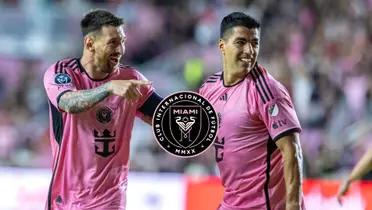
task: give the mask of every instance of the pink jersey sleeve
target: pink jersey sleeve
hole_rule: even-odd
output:
[[[68,91],[76,90],[76,88],[72,77],[66,71],[61,63],[63,61],[58,61],[58,62],[54,64],[48,68],[44,75],[44,86],[48,97],[51,102],[54,106],[59,108],[58,103],[60,96],[64,93]]]
[[[265,104],[264,101],[259,99],[258,104],[259,115],[265,124],[272,139],[275,141],[289,133],[294,132],[301,132],[301,127],[294,108],[293,104],[289,95],[286,89],[280,83],[272,78],[268,80],[268,87],[267,91],[269,100],[267,100]]]
[[[154,89],[152,85],[144,85],[140,86],[140,91],[142,95],[142,96],[139,100],[137,104],[137,107],[140,108],[146,101],[149,97],[154,91]],[[137,80],[143,80],[148,81],[148,80],[144,75],[137,71],[136,70]],[[136,116],[142,119],[144,116],[143,112],[137,111]]]
[[[215,84],[215,82],[219,81],[221,77],[222,73],[223,72],[218,72],[214,74],[213,75],[208,77],[201,86],[198,90],[198,94],[208,99],[208,98],[210,95],[207,90],[210,89],[210,85]]]
[[[151,85],[144,85],[140,86],[140,91],[143,96],[142,96],[138,102],[138,107],[141,107],[143,104],[148,98],[152,93],[154,90],[153,86]],[[143,80],[148,81],[148,80],[144,75],[137,71],[136,70],[137,76],[137,80]]]

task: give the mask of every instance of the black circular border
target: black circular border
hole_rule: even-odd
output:
[[[219,122],[217,113],[214,109],[211,103],[205,98],[199,94],[195,92],[189,91],[180,91],[172,94],[163,99],[158,105],[153,115],[152,121],[152,125],[153,135],[161,148],[170,154],[177,157],[186,158],[194,157],[200,155],[209,149],[214,143],[215,139],[216,139],[219,126]],[[183,95],[187,94],[199,97],[203,102],[204,100],[204,106],[196,101],[192,101],[196,103],[195,104],[195,105],[199,105],[206,114],[208,118],[209,123],[212,127],[210,117],[212,115],[215,117],[216,124],[213,125],[216,127],[215,132],[213,135],[212,141],[204,148],[192,155],[182,155],[176,154],[169,150],[166,146],[161,143],[163,142],[159,140],[156,134],[156,129],[159,129],[158,128],[154,126],[156,125],[155,120],[157,114],[159,110],[162,106],[167,107],[162,115],[163,116],[166,111],[167,110],[168,110],[170,106],[181,101],[186,101],[184,100],[191,101],[188,99],[182,99],[175,102],[166,106],[165,106],[165,102],[168,102],[168,98],[169,99],[176,96]],[[166,137],[163,133],[163,129],[161,129],[162,136],[166,139],[164,141],[168,142],[167,138]],[[196,146],[201,145],[199,144],[207,138],[204,138],[204,139],[199,141],[201,142],[196,145]],[[211,128],[209,131],[205,137],[209,136]],[[213,114],[207,114],[211,110]],[[206,110],[207,107],[210,107],[210,110]],[[160,118],[163,119],[163,117]],[[172,145],[172,143],[169,144]],[[162,123],[161,121],[160,124]]]

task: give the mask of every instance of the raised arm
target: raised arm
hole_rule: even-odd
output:
[[[103,100],[108,96],[110,95],[110,93],[108,89],[109,83],[107,83],[95,88],[86,90],[72,91],[67,92],[62,95],[59,100],[58,104],[59,108],[65,111],[65,112],[74,113],[78,113],[86,111],[92,107],[99,102]]]
[[[148,81],[136,80],[114,80],[92,89],[87,90],[71,91],[64,93],[60,98],[58,102],[59,108],[67,112],[72,113],[78,113],[86,111],[110,95],[117,95],[125,98],[131,100],[135,100],[142,96],[137,87],[140,85],[148,85],[152,83]]]

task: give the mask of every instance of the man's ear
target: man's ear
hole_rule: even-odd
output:
[[[219,42],[218,46],[222,54],[225,54],[225,41],[221,38],[220,40],[219,38]]]
[[[93,37],[89,36],[86,36],[84,39],[84,45],[86,49],[90,52],[94,52],[95,51],[94,46],[94,41]]]

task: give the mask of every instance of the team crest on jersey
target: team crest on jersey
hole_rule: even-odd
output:
[[[56,74],[55,77],[55,83],[59,85],[62,85],[71,83],[71,81],[72,81],[70,76],[68,74],[62,73],[58,73],[60,74]]]
[[[158,106],[153,117],[153,131],[156,139],[161,147],[168,152],[179,157],[192,157],[200,154],[208,149],[213,143],[216,137],[218,126],[218,117],[211,104],[203,97],[193,92],[184,91],[173,94],[164,99]]]
[[[112,119],[113,112],[109,107],[105,106],[100,108],[96,111],[96,118],[99,122],[104,124],[109,123]]]
[[[276,103],[272,105],[271,105],[268,110],[268,111],[271,117],[272,116],[273,117],[278,115],[279,111],[279,109]]]

